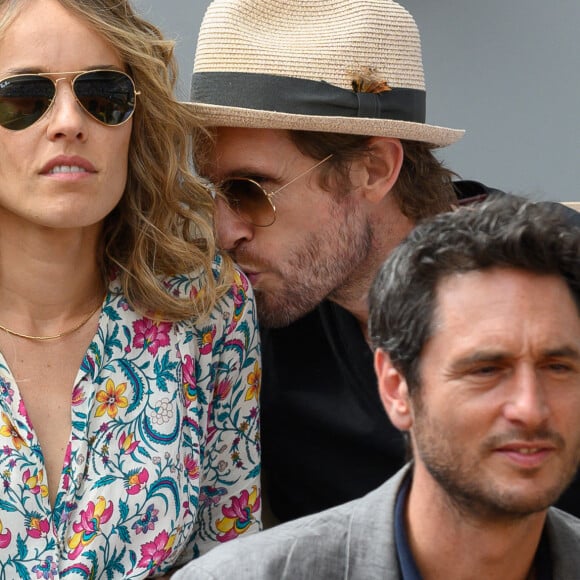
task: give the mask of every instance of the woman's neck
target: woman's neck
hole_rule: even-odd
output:
[[[66,328],[71,321],[76,320],[97,304],[104,294],[104,285],[97,258],[99,243],[99,232],[96,228],[79,230],[59,230],[24,228],[19,235],[10,228],[0,227],[0,324],[27,334],[52,334]]]

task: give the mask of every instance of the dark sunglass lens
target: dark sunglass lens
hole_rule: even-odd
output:
[[[222,192],[229,206],[243,219],[251,224],[264,227],[273,224],[275,217],[274,210],[269,201],[265,193],[259,185],[250,179],[237,178],[228,180],[222,184]]]
[[[133,112],[135,107],[135,90],[132,80],[125,74],[114,71],[95,71],[82,74],[74,81],[74,89],[76,97],[86,111],[97,120],[106,125],[118,125],[127,120]]]
[[[0,81],[0,125],[6,129],[15,130],[21,130],[31,126],[47,111],[55,94],[55,88],[53,83],[50,79],[39,77],[35,75],[20,75],[22,76],[7,78]]]

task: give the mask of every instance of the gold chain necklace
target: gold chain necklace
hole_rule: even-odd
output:
[[[0,329],[11,335],[30,340],[37,341],[45,341],[54,340],[62,337],[71,334],[86,324],[102,306],[102,300],[93,311],[77,325],[70,329],[54,335],[40,336],[29,335],[12,330],[0,324]]]

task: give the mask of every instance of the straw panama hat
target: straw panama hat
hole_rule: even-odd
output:
[[[197,112],[203,125],[317,131],[389,137],[426,142],[438,146],[449,145],[462,137],[465,131],[425,124],[426,96],[419,31],[412,16],[401,6],[392,0],[213,0],[206,11],[199,33],[192,77],[190,106]],[[369,89],[359,78],[369,76],[376,80]]]

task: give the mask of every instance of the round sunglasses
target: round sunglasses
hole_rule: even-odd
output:
[[[112,70],[93,70],[76,72],[20,74],[0,79],[0,126],[6,129],[17,131],[30,127],[44,116],[50,109],[55,99],[58,82],[69,79],[76,99],[83,110],[99,123],[109,126],[118,126],[128,121],[134,113],[137,93],[132,78],[124,72]]]
[[[247,177],[232,177],[222,181],[219,185],[220,194],[229,208],[248,224],[259,227],[269,227],[276,221],[276,209],[273,199],[276,195],[299,179],[308,174],[331,158],[334,154],[330,154],[305,171],[301,173],[273,192],[268,192],[254,179]]]

